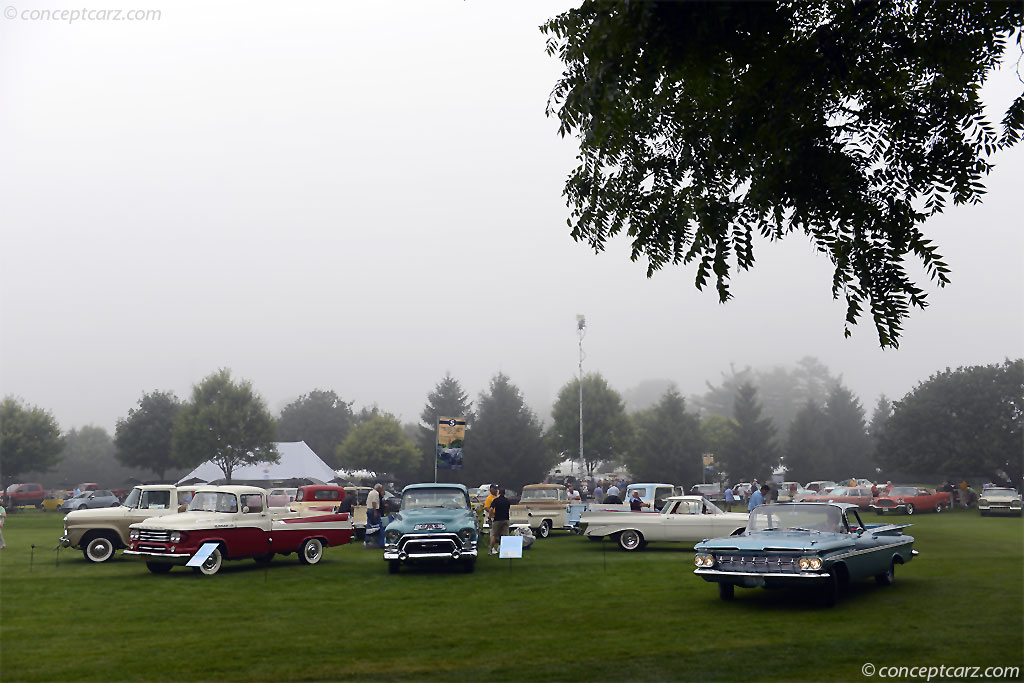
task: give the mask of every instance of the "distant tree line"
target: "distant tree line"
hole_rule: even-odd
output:
[[[859,399],[820,362],[807,357],[790,368],[732,370],[700,396],[686,400],[670,382],[660,386],[661,394],[631,395],[632,409],[598,372],[582,377],[584,443],[582,469],[588,473],[625,466],[635,479],[677,482],[764,480],[782,466],[788,478],[802,481],[859,476],[878,480],[903,476],[942,478],[985,477],[1020,484],[1024,395],[1024,360],[939,371],[896,402],[880,396],[869,419]],[[235,381],[225,368],[196,383],[187,402],[163,391],[147,392],[116,426],[114,437],[92,425],[62,433],[51,413],[7,396],[0,407],[0,470],[5,484],[28,475],[53,487],[95,480],[107,485],[151,478],[175,480],[200,463],[213,460],[228,478],[242,464],[277,461],[275,441],[304,441],[332,467],[375,472],[397,483],[433,480],[438,416],[464,417],[468,423],[463,470],[439,470],[438,479],[471,485],[496,481],[514,488],[542,480],[556,463],[579,458],[580,378],[574,377],[561,387],[546,426],[527,405],[519,388],[502,372],[473,401],[449,372],[428,393],[418,424],[406,424],[375,405],[357,410],[331,390],[315,389],[285,406],[275,420],[249,381]],[[709,469],[702,464],[705,454],[714,458]]]

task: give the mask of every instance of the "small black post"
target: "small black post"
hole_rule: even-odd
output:
[[[30,565],[30,571],[31,573],[33,569],[34,559],[34,554],[35,544],[31,544]]]

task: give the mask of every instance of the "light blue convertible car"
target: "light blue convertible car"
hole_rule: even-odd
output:
[[[825,606],[835,605],[841,584],[873,577],[881,585],[892,585],[896,565],[905,564],[919,553],[913,549],[914,538],[903,533],[908,524],[864,524],[859,516],[856,505],[840,503],[779,503],[758,506],[750,515],[746,530],[741,534],[703,541],[695,546],[695,574],[718,585],[722,600],[733,600],[735,587],[803,587],[817,589]]]

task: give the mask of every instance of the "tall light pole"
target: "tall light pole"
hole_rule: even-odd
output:
[[[583,444],[583,372],[582,365],[584,358],[582,343],[586,332],[586,322],[583,314],[576,315],[579,344],[579,458],[582,470],[585,466]]]

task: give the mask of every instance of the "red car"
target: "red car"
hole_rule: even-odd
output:
[[[881,494],[870,506],[880,515],[888,511],[902,511],[909,515],[922,510],[932,510],[939,513],[946,507],[950,506],[950,494],[946,492],[940,492],[930,489],[907,486],[893,487],[887,494]]]
[[[872,498],[870,488],[855,487],[844,487],[840,486],[833,489],[827,493],[823,494],[809,495],[804,495],[799,502],[820,502],[847,503],[856,505],[860,508],[866,509],[872,506]]]

